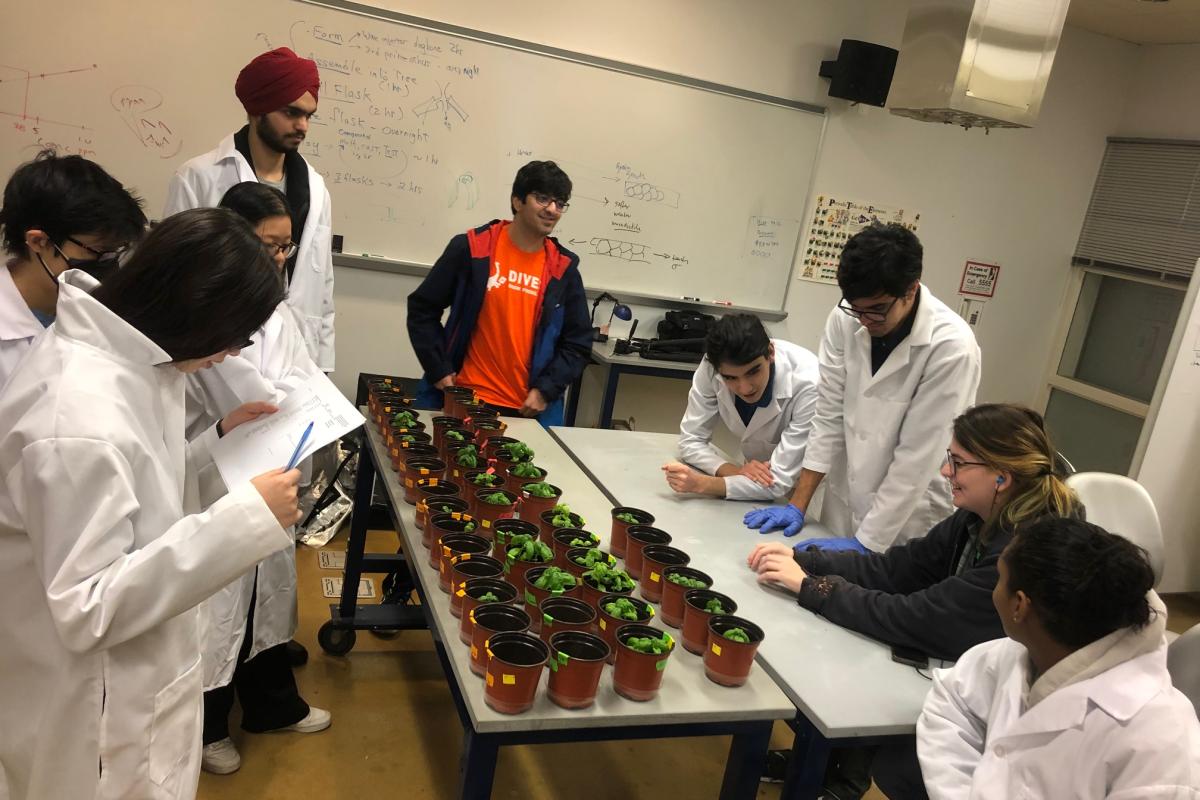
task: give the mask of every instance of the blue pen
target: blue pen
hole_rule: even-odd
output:
[[[314,422],[310,422],[306,428],[287,464],[284,471],[289,471],[295,467],[297,462],[306,442],[314,427]]]

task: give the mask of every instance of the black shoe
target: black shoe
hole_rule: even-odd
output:
[[[786,750],[770,750],[767,755],[760,781],[764,783],[784,783],[792,751]]]
[[[285,644],[285,649],[289,663],[293,667],[297,667],[306,664],[308,657],[308,651],[304,646],[295,640],[291,640]]]

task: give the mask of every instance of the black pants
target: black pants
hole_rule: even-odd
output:
[[[915,735],[893,739],[885,745],[837,748],[831,752],[824,783],[825,792],[840,800],[860,800],[870,787],[872,779],[880,790],[891,800],[928,800],[917,756]]]
[[[245,633],[232,680],[229,684],[204,693],[203,745],[208,745],[229,737],[229,716],[233,706],[235,691],[243,709],[242,729],[255,734],[281,728],[297,723],[307,716],[310,708],[300,696],[286,652],[286,643],[261,651],[252,659],[246,660],[253,642],[253,614],[256,595],[252,595]]]

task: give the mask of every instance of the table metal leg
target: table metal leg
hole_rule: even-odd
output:
[[[734,734],[729,751],[719,800],[743,800],[757,797],[759,781],[766,758],[772,726],[771,721],[765,721],[760,725],[756,725],[752,731]]]
[[[603,431],[611,428],[614,405],[618,382],[621,371],[620,367],[614,364],[609,366],[602,401],[598,426]]]
[[[359,460],[350,528],[339,608],[339,614],[344,618],[353,618],[357,602],[357,593],[361,575],[362,556],[365,550],[366,535],[371,513],[371,501],[376,472],[373,452],[365,435],[359,451]]]
[[[463,748],[460,763],[459,800],[489,800],[492,790],[499,746],[495,736],[479,735],[469,725],[464,728]]]
[[[831,750],[831,743],[802,715],[798,715],[797,723],[792,726],[795,732],[795,738],[784,784],[780,796],[781,800],[816,800],[821,792],[828,760]]]
[[[570,385],[565,411],[564,424],[568,427],[575,427],[580,401],[580,396],[582,388],[582,384],[583,370],[579,375],[574,379]]]

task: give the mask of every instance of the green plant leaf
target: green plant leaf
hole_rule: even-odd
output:
[[[543,482],[537,482],[524,485],[523,490],[532,496],[542,498],[549,498],[553,497],[557,494],[554,488],[550,484]]]
[[[500,477],[493,473],[481,472],[472,477],[472,482],[479,486],[493,487],[500,481]]]
[[[473,468],[477,467],[479,463],[479,455],[475,445],[466,445],[458,450],[455,457],[456,463],[462,466]]]
[[[604,604],[604,611],[614,617],[630,621],[638,621],[639,617],[639,607],[626,598],[621,598],[615,601]]]
[[[623,512],[618,514],[617,514],[615,518],[620,521],[630,524],[638,524],[639,521],[637,517],[627,512]]]
[[[701,580],[689,577],[679,573],[673,573],[667,576],[667,580],[671,582],[679,585],[687,589],[702,589],[709,588],[708,584]]]
[[[704,610],[709,613],[716,614],[725,614],[726,612],[719,598],[713,597],[706,602]]]
[[[466,434],[457,429],[447,429],[444,435],[446,438],[452,441],[462,442],[467,440]]]
[[[397,413],[393,416],[391,423],[393,427],[400,428],[411,428],[417,420],[415,415],[410,411],[405,410]]]
[[[652,637],[631,637],[625,641],[625,644],[637,652],[659,655],[670,652],[672,642],[668,635],[660,638]]]
[[[750,643],[750,638],[743,629],[736,627],[728,630],[723,633],[724,637],[733,641],[743,643]]]
[[[520,462],[526,462],[532,460],[535,454],[533,450],[524,443],[519,441],[504,444],[498,449],[503,452],[503,456],[506,460]]]
[[[483,502],[493,505],[510,505],[512,502],[508,495],[503,492],[495,492],[485,495],[481,498]]]
[[[510,537],[506,555],[514,560],[528,562],[547,562],[553,560],[553,551],[534,536],[527,534],[518,534]]]
[[[560,592],[572,588],[576,585],[576,579],[574,575],[558,567],[551,566],[546,568],[534,583],[537,588],[553,592]]]
[[[512,467],[510,471],[514,476],[522,478],[538,478],[543,477],[544,471],[531,462],[519,462]]]
[[[490,590],[478,598],[479,603],[499,602],[498,596]]]

